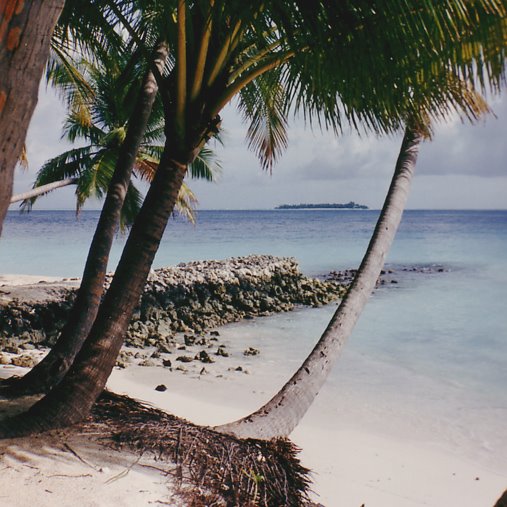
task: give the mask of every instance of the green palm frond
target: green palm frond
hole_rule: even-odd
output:
[[[143,200],[143,196],[135,186],[134,186],[132,182],[129,185],[120,216],[120,229],[123,233],[130,227],[131,227],[141,207]]]
[[[94,123],[90,122],[91,118],[80,113],[83,111],[70,111],[65,120],[62,129],[62,137],[72,142],[74,142],[79,139],[85,140],[95,145],[100,145],[102,140],[106,134],[105,132]]]
[[[195,179],[204,179],[208,181],[216,181],[216,177],[220,175],[222,168],[220,162],[217,158],[215,152],[209,148],[201,148],[201,150],[193,162],[189,166],[188,170],[191,177]]]
[[[91,123],[91,118],[90,105],[94,98],[95,93],[82,71],[78,63],[53,40],[51,46],[50,57],[46,69],[46,80],[58,93],[65,101],[69,110],[78,112],[85,122],[84,118],[87,118],[88,123]]]
[[[276,70],[262,76],[242,89],[239,95],[239,107],[245,121],[249,121],[247,133],[248,146],[258,157],[263,168],[271,170],[274,162],[288,146],[287,123],[286,115],[287,107],[287,100],[284,88],[280,82],[280,71]]]
[[[96,154],[91,146],[85,146],[87,147],[75,148],[67,151],[47,161],[38,172],[33,188],[64,179],[74,177],[80,177],[82,171],[91,165]]]
[[[180,189],[176,202],[175,207],[175,211],[180,215],[186,219],[194,225],[196,221],[195,206],[199,203],[195,195],[189,187],[184,182]]]
[[[86,200],[92,197],[99,199],[103,198],[108,189],[109,184],[114,171],[117,155],[116,151],[109,150],[104,148],[95,154],[91,163],[87,166],[87,170],[81,172],[75,193],[76,195],[76,212],[79,213]]]

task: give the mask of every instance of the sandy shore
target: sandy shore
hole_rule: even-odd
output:
[[[314,471],[314,499],[328,507],[387,507],[430,506],[491,507],[507,485],[506,476],[462,458],[408,439],[393,439],[358,428],[344,427],[329,406],[332,401],[324,391],[291,438],[301,447],[303,463]],[[135,456],[90,446],[82,441],[75,441],[68,445],[84,460],[79,459],[60,444],[44,442],[42,446],[31,440],[21,440],[19,444],[0,447],[0,504],[22,506],[136,506],[159,504],[171,498],[167,478],[137,460]],[[131,367],[122,370],[115,369],[107,386],[116,392],[125,393],[200,424],[215,425],[240,417],[258,407],[267,397],[266,386],[255,386],[255,375],[241,375],[234,380],[214,376],[178,375],[157,367]],[[24,371],[11,366],[0,369],[1,376]],[[169,386],[167,391],[159,392],[154,389],[160,382]]]
[[[396,507],[427,506],[491,507],[507,486],[507,466],[497,469],[471,461],[461,454],[448,452],[420,439],[410,438],[410,431],[405,431],[398,437],[389,436],[340,416],[340,411],[345,409],[330,388],[325,388],[291,438],[302,450],[302,463],[314,471],[314,499],[327,507]],[[176,505],[167,477],[150,467],[150,457],[141,459],[127,452],[121,453],[79,440],[49,440],[34,438],[7,444],[0,442],[0,505],[23,507],[46,507],[78,505],[85,507]],[[278,389],[281,382],[255,371],[255,361],[262,361],[262,355],[246,363],[249,373],[235,371],[234,354],[230,360],[207,365],[208,374],[199,375],[199,364],[184,373],[157,366],[133,366],[114,370],[107,386],[114,391],[127,394],[200,424],[213,426],[236,419],[258,408]],[[46,277],[19,277],[15,275],[1,275],[0,284],[55,282],[62,280]],[[1,377],[24,373],[25,369],[9,365],[0,367]],[[159,383],[167,386],[165,393],[154,390]],[[0,402],[0,410],[4,411],[10,402]]]

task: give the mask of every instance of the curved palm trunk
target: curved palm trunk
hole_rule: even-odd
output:
[[[64,0],[31,1],[3,0],[0,4],[0,130],[1,134],[0,161],[0,235],[5,216],[11,199],[14,170],[20,156],[25,139],[28,126],[37,102],[39,82],[49,54],[50,40],[54,28],[64,4]]]
[[[50,192],[57,189],[72,185],[76,185],[80,179],[77,178],[68,178],[43,185],[32,189],[26,192],[14,195],[11,197],[10,204],[34,198]]]
[[[414,172],[419,146],[423,136],[416,131],[407,127],[391,184],[381,213],[366,253],[352,285],[316,346],[299,369],[275,396],[264,406],[252,414],[238,421],[214,428],[219,431],[232,434],[242,438],[268,439],[287,436],[292,432],[313,402],[340,353],[371,293],[378,278],[400,222],[409,191],[410,183]]]
[[[0,423],[0,438],[25,435],[29,433],[72,424],[86,417],[97,397],[102,391],[114,365],[135,306],[137,305],[168,220],[172,213],[188,164],[177,162],[169,157],[166,141],[166,147],[153,182],[150,187],[140,212],[132,228],[114,277],[110,287],[105,296],[89,335],[68,373],[61,382],[27,412]]]
[[[103,288],[111,246],[118,227],[121,212],[139,147],[143,138],[145,131],[157,93],[158,87],[153,73],[148,71],[140,91],[136,106],[130,119],[125,141],[122,145],[114,172],[91,245],[88,255],[80,287],[66,323],[57,342],[46,357],[22,378],[13,380],[2,393],[7,396],[47,392],[60,382],[69,369],[87,337],[95,320],[103,293]],[[168,53],[167,45],[159,44],[154,59],[155,66],[161,71],[165,63]]]

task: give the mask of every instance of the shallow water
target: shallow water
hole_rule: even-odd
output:
[[[507,311],[507,211],[407,211],[388,262],[397,271],[392,275],[398,283],[378,289],[371,300],[317,404],[329,417],[321,419],[323,424],[359,425],[384,432],[423,440],[507,471]],[[322,275],[333,269],[357,267],[378,215],[376,211],[285,211],[201,211],[196,227],[177,219],[170,222],[155,264],[159,266],[197,259],[221,258],[256,253],[295,256],[307,274]],[[9,213],[0,244],[0,272],[5,273],[80,276],[98,212],[83,212],[77,222],[72,212],[41,212],[24,215]],[[224,339],[261,349],[261,357],[249,359],[253,382],[275,386],[284,381],[317,340],[334,307],[304,310],[229,326],[222,332]],[[414,265],[443,266],[444,272],[416,273],[399,271],[401,267]],[[117,261],[124,239],[119,235],[112,257]]]

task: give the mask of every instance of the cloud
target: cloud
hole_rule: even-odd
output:
[[[202,208],[236,209],[269,208],[285,202],[339,202],[352,200],[376,207],[381,206],[401,144],[401,135],[393,137],[360,136],[349,132],[337,138],[333,133],[307,129],[303,121],[291,121],[289,133],[289,147],[274,167],[272,175],[261,170],[259,161],[247,147],[245,136],[247,127],[231,106],[223,112],[224,148],[215,148],[224,168],[217,184],[212,184],[190,180],[190,185],[197,193]],[[413,194],[409,202],[410,207],[429,208],[506,207],[507,182],[505,133],[507,129],[507,99],[503,98],[495,103],[494,108],[497,118],[491,117],[475,126],[465,125],[458,120],[437,127],[433,141],[422,144]],[[69,145],[60,139],[64,108],[54,94],[42,87],[38,106],[31,124],[27,140],[30,169],[28,173],[16,172],[15,192],[30,188],[37,170],[45,160],[67,149]],[[75,199],[72,189],[64,189],[44,198],[37,205],[38,209],[74,209]],[[98,208],[98,203],[89,203],[89,208]]]

